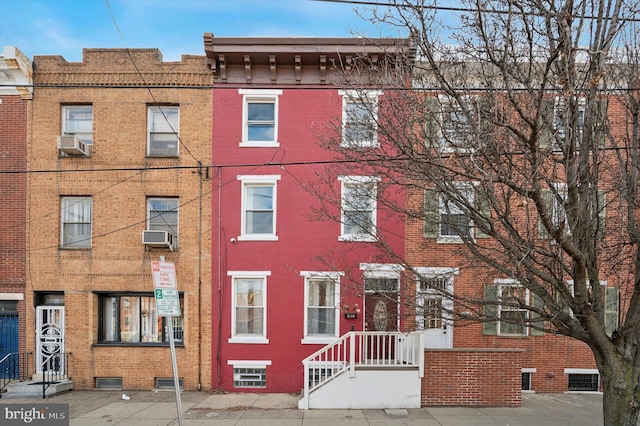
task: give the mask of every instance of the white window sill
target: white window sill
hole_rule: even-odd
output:
[[[249,234],[245,235],[241,235],[238,237],[238,241],[278,241],[278,237],[277,235],[267,234]]]
[[[350,149],[361,148],[378,148],[381,146],[376,142],[367,141],[364,141],[360,142],[342,142],[340,146],[342,148]]]
[[[235,336],[228,339],[228,343],[233,344],[269,344],[269,339],[262,337],[239,336]]]
[[[462,244],[464,243],[462,238],[455,236],[439,236],[436,242],[439,244]],[[475,237],[473,240],[475,241]]]
[[[338,338],[339,337],[331,336],[324,337],[318,336],[307,336],[301,340],[301,344],[324,344],[322,345],[330,344],[334,343]]]
[[[274,147],[280,147],[280,145],[278,141],[242,141],[239,143],[239,147],[265,147],[269,148]]]
[[[355,235],[341,235],[338,237],[338,241],[343,241],[364,242],[375,242],[376,240],[377,239],[371,236]]]

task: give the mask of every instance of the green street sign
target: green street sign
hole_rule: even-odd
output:
[[[181,315],[179,299],[179,294],[177,290],[169,289],[163,289],[159,288],[154,291],[155,296],[157,312],[159,316],[164,317],[178,317]]]

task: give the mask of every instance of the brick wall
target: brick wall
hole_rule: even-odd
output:
[[[0,204],[0,294],[7,293],[9,299],[22,298],[18,303],[18,349],[23,352],[26,347],[25,335],[26,329],[24,296],[26,280],[26,173],[6,174],[2,173],[0,177],[0,193],[2,200]],[[0,99],[0,169],[4,172],[10,171],[21,172],[27,169],[27,126],[29,101],[22,98],[18,95],[2,95]]]
[[[512,407],[521,405],[521,359],[523,351],[506,349],[453,349],[451,350],[425,350],[424,376],[422,380],[422,389],[421,406],[505,406]]]
[[[198,159],[205,165],[211,164],[211,122],[212,96],[207,84],[212,79],[202,56],[184,56],[180,62],[162,62],[160,51],[153,49],[85,49],[82,63],[69,63],[59,56],[35,57],[36,70],[33,80],[39,85],[34,93],[32,131],[29,155],[32,169],[54,172],[30,174],[29,219],[30,264],[27,322],[32,328],[35,323],[34,297],[37,293],[64,291],[66,352],[72,352],[69,368],[76,388],[92,389],[97,377],[121,377],[125,389],[152,389],[156,377],[172,377],[169,347],[102,344],[98,341],[99,317],[99,294],[132,292],[153,297],[150,262],[164,256],[166,261],[175,263],[179,290],[184,293],[184,345],[177,348],[178,374],[183,377],[185,390],[210,389],[211,341],[210,331],[211,269],[211,180],[201,181],[198,172]],[[89,158],[59,157],[55,139],[61,134],[61,105],[91,103],[93,110],[93,155]],[[179,201],[179,250],[147,249],[141,242],[142,231],[146,228],[147,197],[177,197]],[[147,106],[156,104],[180,106],[179,158],[146,158],[147,134]],[[78,250],[60,249],[60,198],[71,195],[92,196],[92,243],[90,249]],[[31,351],[36,348],[32,332],[28,345]]]

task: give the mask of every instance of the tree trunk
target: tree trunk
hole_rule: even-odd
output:
[[[640,411],[640,387],[638,384],[637,373],[634,373],[633,363],[629,361],[621,360],[616,367],[605,366],[600,369],[602,381],[603,399],[603,417],[605,426],[637,426],[638,419]],[[636,380],[629,379],[635,374]]]

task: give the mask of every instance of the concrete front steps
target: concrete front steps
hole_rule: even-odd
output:
[[[42,380],[35,380],[16,382],[9,384],[1,396],[2,399],[21,398],[43,398],[43,387]],[[44,394],[46,398],[63,392],[69,391],[73,389],[73,382],[69,379],[63,378],[53,382],[50,384],[45,384],[46,388]]]

